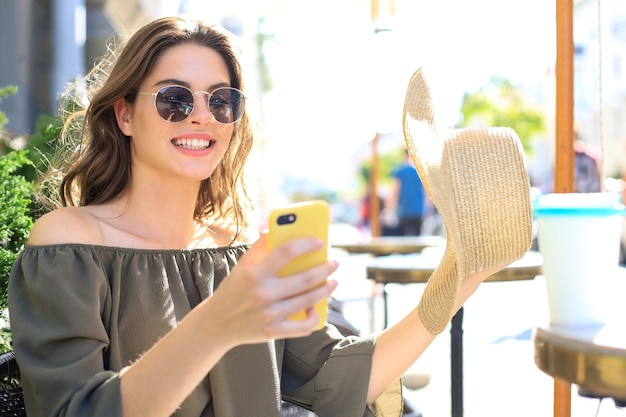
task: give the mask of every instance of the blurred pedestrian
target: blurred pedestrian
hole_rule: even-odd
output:
[[[383,223],[390,227],[394,226],[395,234],[407,236],[416,236],[421,234],[422,225],[425,209],[426,191],[407,150],[405,148],[404,155],[404,160],[391,172],[392,180],[390,189],[385,202],[385,208],[383,214]]]
[[[600,154],[595,147],[580,140],[576,139],[573,144],[574,148],[574,182],[575,192],[582,193],[601,192],[602,188],[602,184],[600,164]]]

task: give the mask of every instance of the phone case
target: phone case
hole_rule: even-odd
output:
[[[268,230],[269,228],[268,239],[269,248],[272,249],[284,242],[298,237],[315,237],[320,239],[325,243],[321,249],[301,255],[293,260],[278,272],[278,277],[285,277],[303,271],[327,261],[328,255],[328,231],[330,219],[330,210],[328,204],[320,199],[301,203],[295,203],[272,210],[269,217]],[[327,320],[327,312],[328,304],[326,299],[315,304],[315,308],[320,320],[315,329],[320,329]],[[307,312],[301,311],[290,315],[289,320],[304,320]]]

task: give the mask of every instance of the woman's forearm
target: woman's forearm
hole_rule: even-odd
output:
[[[427,331],[422,322],[416,307],[399,322],[385,330],[378,336],[373,356],[367,400],[368,404],[374,402],[389,386],[393,382],[402,376],[424,352],[436,337]],[[476,290],[482,281],[499,269],[478,272],[465,278],[461,285],[455,311],[457,311]]]

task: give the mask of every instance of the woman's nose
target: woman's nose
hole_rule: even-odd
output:
[[[208,97],[207,93],[201,92],[196,92],[194,99],[194,109],[190,117],[192,123],[205,124],[216,121],[214,116],[210,110],[208,103]]]

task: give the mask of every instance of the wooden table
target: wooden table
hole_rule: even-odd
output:
[[[375,258],[368,265],[366,269],[368,278],[384,285],[394,283],[406,284],[411,283],[426,283],[439,263],[441,256],[435,256],[419,254],[411,255],[392,255]],[[463,331],[462,327],[463,315],[463,306],[453,317],[451,323],[451,405],[452,417],[463,417]],[[541,255],[535,251],[529,251],[521,258],[500,271],[487,278],[486,282],[496,282],[526,280],[530,280],[542,273],[541,267],[543,263]],[[385,322],[385,328],[388,323],[388,307],[387,293],[383,290]]]
[[[624,330],[626,326],[626,321],[622,316],[620,321],[601,326],[569,327],[555,326],[537,327],[534,332],[535,354],[535,363],[541,370],[554,378],[558,378],[570,384],[576,384],[579,388],[579,394],[589,397],[598,398],[609,397],[614,399],[619,406],[626,407],[626,335]]]
[[[367,278],[384,285],[392,283],[426,283],[439,263],[440,256],[424,256],[420,254],[412,255],[390,255],[377,258],[367,265]],[[525,280],[532,279],[536,276],[541,274],[541,266],[543,262],[541,255],[535,251],[529,251],[520,259],[487,278],[485,282],[495,282]],[[384,327],[388,325],[388,310],[385,291],[383,291],[384,303]]]
[[[360,241],[337,243],[332,244],[333,247],[345,250],[352,254],[370,254],[374,256],[381,256],[395,254],[404,254],[417,253],[428,247],[437,246],[446,243],[446,238],[439,236],[426,236],[388,236],[374,237]]]
[[[367,277],[379,283],[385,284],[390,283],[426,283],[434,271],[441,257],[433,255],[425,256],[421,254],[410,255],[395,255],[385,256],[377,258],[368,264],[367,269]],[[541,255],[535,251],[529,251],[522,258],[518,260],[487,278],[486,282],[512,281],[533,279],[536,275],[540,275],[543,262]]]
[[[377,257],[395,254],[412,254],[421,252],[425,248],[441,246],[445,244],[446,238],[441,236],[423,235],[418,236],[382,236],[372,237],[346,242],[338,242],[331,245],[332,247],[343,250],[351,254],[368,254]],[[368,300],[370,321],[370,331],[375,331],[374,318],[374,301],[379,294],[378,284],[374,283],[373,291]],[[387,319],[387,310],[385,306],[384,322],[386,327]],[[384,291],[383,293],[383,299],[385,299]]]
[[[534,331],[535,361],[538,368],[555,379],[555,388],[558,381],[569,393],[572,384],[579,386],[579,395],[596,398],[613,398],[617,407],[626,407],[626,306],[618,299],[607,298],[607,302],[615,303],[616,309],[610,320],[605,324],[582,326],[562,326],[550,324],[536,327]],[[560,397],[555,389],[554,416],[571,416],[571,397],[564,395]],[[617,294],[623,294],[626,286],[626,268],[621,267],[616,270],[619,277]]]

